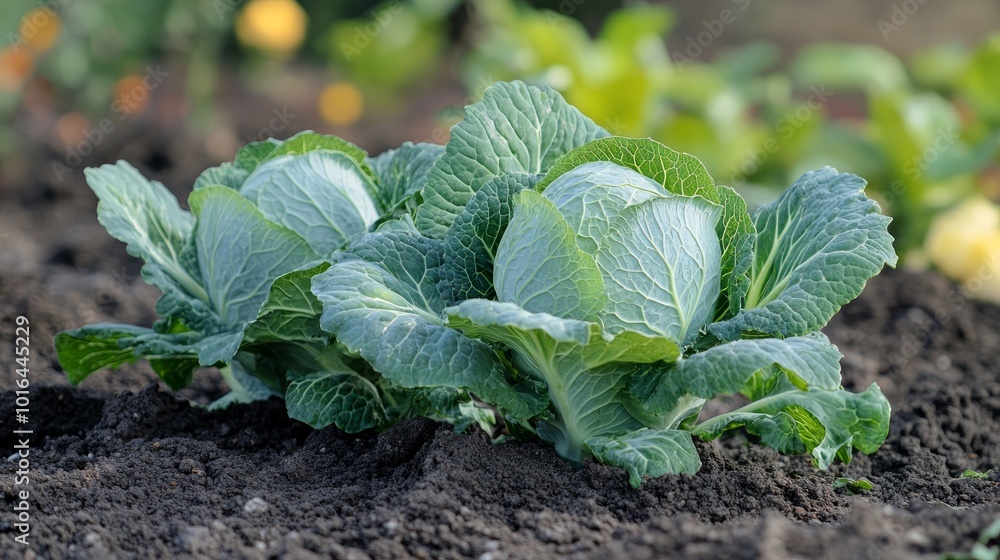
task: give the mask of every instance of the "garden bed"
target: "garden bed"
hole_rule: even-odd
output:
[[[963,299],[949,282],[928,273],[887,272],[878,278],[824,330],[843,351],[845,388],[856,391],[877,380],[894,406],[890,436],[879,453],[818,473],[805,457],[789,458],[737,436],[698,446],[705,466],[697,476],[664,476],[633,490],[623,472],[592,463],[577,471],[540,443],[489,444],[484,435],[454,435],[446,424],[412,420],[381,434],[346,435],[334,428],[315,431],[288,419],[279,400],[211,412],[187,405],[151,382],[155,376],[143,366],[96,374],[83,390],[66,388],[51,351],[51,332],[92,319],[79,314],[97,301],[96,310],[127,321],[150,319],[152,295],[135,278],[118,284],[51,259],[39,266],[48,274],[4,275],[3,336],[10,340],[14,315],[30,317],[35,351],[32,397],[32,546],[26,558],[248,557],[445,558],[649,557],[667,554],[701,558],[908,558],[954,550],[967,552],[984,528],[1000,515],[1000,482],[958,477],[966,469],[984,470],[1000,465],[1000,378],[994,352],[1000,345],[1000,308]],[[852,497],[832,487],[837,476],[868,477],[875,489]],[[207,374],[184,394],[203,403],[220,395],[220,384]],[[12,534],[12,477],[3,477],[2,532]],[[5,378],[0,417],[13,415],[11,383]],[[0,446],[11,450],[15,442],[4,433]]]

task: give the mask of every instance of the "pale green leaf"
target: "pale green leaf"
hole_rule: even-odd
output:
[[[180,255],[192,232],[195,220],[189,213],[181,210],[175,198],[162,184],[145,179],[134,167],[123,161],[113,165],[104,165],[99,168],[88,168],[85,172],[88,183],[100,200],[98,207],[98,220],[113,237],[125,243],[129,254],[143,259],[150,270],[144,272],[144,278],[166,293],[179,289],[194,298],[207,299],[205,291],[198,281],[190,275],[180,261]]]
[[[319,258],[303,239],[293,232],[266,220],[252,204],[232,189],[218,186],[210,186],[191,193],[189,203],[198,220],[195,232],[199,263],[209,302],[224,324],[236,331],[242,331],[246,324],[256,319],[273,281],[278,277]]]
[[[721,248],[715,229],[723,208],[696,197],[674,196],[653,199],[625,208],[612,223],[608,232],[602,239],[595,260],[602,273],[609,301],[600,317],[603,325],[612,333],[630,330],[652,336],[662,336],[681,343],[687,343],[711,320],[719,293],[721,261]]]
[[[545,313],[568,319],[594,320],[605,304],[604,287],[600,271],[592,256],[577,247],[575,233],[560,214],[553,203],[536,192],[522,191],[518,198],[518,203],[506,231],[498,246],[494,271],[495,290],[501,301],[516,303],[527,311]]]
[[[635,364],[677,359],[680,351],[675,343],[667,339],[645,337],[637,333],[626,333],[617,338],[606,335],[596,323],[561,318],[543,313],[532,313],[514,304],[484,300],[468,300],[446,310],[449,325],[459,329],[470,336],[507,345],[515,351],[515,363],[545,386],[557,417],[539,424],[539,434],[553,442],[560,455],[578,464],[585,456],[585,443],[593,437],[618,435],[640,428],[641,424],[631,416],[620,399],[624,381],[637,370]]]
[[[589,162],[561,175],[544,189],[543,195],[554,204],[559,212],[576,234],[576,243],[580,249],[590,254],[596,252],[599,243],[621,211],[627,207],[647,200],[669,196],[669,192],[659,184],[629,168],[617,164],[605,162]]]
[[[365,232],[380,217],[380,212],[370,194],[376,188],[353,159],[340,152],[318,150],[295,156],[289,155],[268,160],[258,167],[244,182],[241,193],[257,206],[265,218],[297,233],[307,241],[316,253],[326,255],[344,246],[350,241]]]
[[[326,263],[290,272],[277,278],[271,285],[268,296],[261,308],[259,317],[246,328],[245,339],[249,342],[303,341],[326,341],[329,337],[322,330],[319,324],[319,316],[322,312],[322,306],[311,291],[312,277],[324,271],[330,266]]]
[[[424,250],[439,242],[416,236],[396,233],[370,234],[352,248],[353,253],[344,256],[351,259],[370,258],[376,262],[361,260],[342,260],[313,278],[312,291],[323,305],[322,327],[352,352],[359,354],[378,372],[402,387],[451,387],[467,389],[488,402],[495,404],[515,418],[528,418],[535,413],[507,381],[505,368],[494,351],[487,345],[466,337],[445,325],[441,313],[445,303],[436,287],[440,266],[440,250]]]
[[[719,345],[681,360],[651,376],[636,377],[631,388],[646,409],[655,414],[664,414],[671,410],[682,396],[688,394],[704,399],[712,399],[720,395],[747,393],[747,385],[757,373],[773,366],[779,367],[799,389],[839,389],[841,384],[840,365],[841,354],[822,333],[812,333],[805,336],[783,339],[763,339],[741,340]],[[747,394],[751,399],[761,395]]]
[[[833,390],[815,389],[804,391],[791,387],[786,390],[755,401],[734,411],[714,417],[697,425],[693,432],[703,439],[714,439],[727,430],[742,426],[750,432],[761,437],[764,443],[786,453],[810,453],[817,467],[826,470],[836,458],[849,463],[854,447],[866,454],[874,453],[884,441],[888,433],[890,410],[889,403],[876,384],[872,384],[867,390],[859,394],[850,393],[842,389]]]

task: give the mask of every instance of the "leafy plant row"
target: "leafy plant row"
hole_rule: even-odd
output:
[[[205,171],[194,184],[187,213],[161,184],[147,180],[125,162],[88,170],[88,181],[100,199],[98,220],[144,262],[142,277],[163,292],[155,307],[162,318],[151,328],[102,323],[63,332],[55,338],[59,359],[74,384],[98,370],[146,359],[169,387],[185,387],[199,367],[218,366],[232,389],[216,406],[277,396],[285,399],[289,415],[318,428],[333,424],[348,432],[385,428],[408,417],[423,416],[449,422],[460,431],[476,424],[495,437],[537,437],[551,443],[562,457],[579,465],[589,457],[626,470],[634,487],[646,476],[699,471],[700,462],[692,437],[709,440],[740,426],[783,453],[809,454],[820,469],[856,450],[872,454],[886,437],[891,407],[875,384],[857,395],[841,388],[840,353],[819,330],[885,266],[896,264],[887,219],[864,193],[865,180],[827,167],[805,174],[774,202],[751,213],[734,189],[716,184],[699,160],[648,139],[612,137],[551,90],[516,82],[495,84],[453,129],[447,146],[409,143],[373,158],[346,140],[312,133],[246,145],[232,162]],[[701,415],[704,404],[720,395],[743,395],[746,405],[712,417]]]

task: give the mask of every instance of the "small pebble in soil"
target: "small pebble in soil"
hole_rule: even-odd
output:
[[[399,527],[399,523],[395,521],[386,521],[383,526],[389,534],[393,534]]]
[[[244,511],[251,514],[256,513],[262,513],[268,511],[269,505],[266,501],[259,497],[254,497],[246,502],[243,507]]]

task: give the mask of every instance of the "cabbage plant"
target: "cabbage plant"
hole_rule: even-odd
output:
[[[738,426],[785,454],[809,454],[819,469],[851,458],[854,449],[872,454],[887,436],[890,406],[875,384],[857,395],[841,388],[840,353],[819,330],[886,265],[896,265],[887,219],[864,193],[865,180],[827,168],[805,174],[774,202],[751,213],[737,191],[716,184],[699,160],[650,140],[612,137],[552,91],[515,82],[495,84],[466,113],[445,147],[412,143],[372,159],[340,139],[311,135],[242,149],[235,161],[203,173],[191,197],[192,217],[123,163],[91,173],[102,223],[146,262],[144,277],[165,292],[156,309],[165,317],[151,329],[103,324],[60,333],[56,344],[73,382],[96,370],[145,357],[174,389],[184,385],[198,366],[220,366],[235,390],[223,402],[282,396],[292,416],[318,427],[333,424],[347,431],[381,429],[412,415],[452,422],[460,431],[475,423],[498,439],[539,437],[577,466],[589,458],[626,470],[634,487],[646,476],[696,472],[701,467],[694,439],[711,440]],[[703,413],[704,404],[715,397],[739,394],[742,406],[711,417]],[[139,205],[121,197],[127,183],[151,194]]]

